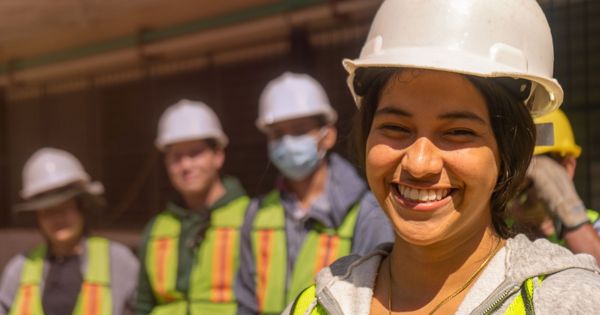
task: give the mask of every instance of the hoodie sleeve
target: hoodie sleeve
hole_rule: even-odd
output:
[[[371,252],[380,244],[394,241],[394,233],[389,220],[375,199],[371,192],[367,192],[360,202],[360,211],[357,220],[353,237],[352,253],[355,254],[364,255]]]
[[[597,314],[599,311],[600,291],[600,275],[597,271],[593,272],[585,269],[572,268],[549,276],[545,279],[534,293],[534,305],[536,314]]]

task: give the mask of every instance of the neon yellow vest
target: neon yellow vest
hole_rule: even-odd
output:
[[[340,257],[348,255],[351,249],[351,243],[359,207],[358,203],[351,208],[338,229],[332,229],[319,226],[309,232],[301,248],[293,269],[289,286],[286,289],[287,269],[287,257],[285,227],[285,211],[282,205],[277,191],[273,191],[264,198],[253,222],[252,243],[256,269],[256,292],[259,311],[263,314],[278,314],[282,312],[287,304],[305,288],[313,282],[313,278],[320,269],[327,266]]]
[[[182,314],[216,314],[220,315],[235,314],[237,308],[233,288],[233,284],[238,267],[239,257],[239,242],[240,230],[249,201],[249,197],[243,196],[212,212],[210,225],[200,246],[195,249],[195,258],[191,273],[188,292],[179,292],[176,287],[177,278],[181,221],[174,215],[165,211],[158,215],[152,228],[147,246],[147,254],[145,258],[145,264],[153,291],[158,303],[152,311],[151,315]]]
[[[533,294],[535,280],[540,286],[544,276],[528,278],[522,285],[517,296],[508,307],[504,314],[505,315],[534,315]],[[316,298],[316,285],[312,285],[303,291],[302,291],[295,300],[290,313],[292,315],[307,315],[307,312],[311,307]],[[308,315],[328,315],[328,312],[318,302]]]
[[[110,264],[109,241],[106,239],[98,237],[91,237],[86,240],[87,268],[82,285],[73,314],[78,315],[108,315],[112,314],[112,299],[110,287]],[[43,277],[44,264],[47,248],[45,244],[37,247],[32,251],[28,255],[23,266],[19,289],[9,315],[43,315],[41,292],[40,291],[40,284]]]

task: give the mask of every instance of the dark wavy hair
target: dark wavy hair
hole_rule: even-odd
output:
[[[502,237],[509,237],[514,234],[505,223],[506,208],[508,201],[517,193],[519,186],[524,179],[527,168],[531,160],[535,143],[536,132],[534,123],[528,109],[523,103],[528,94],[530,83],[526,81],[509,78],[484,78],[466,75],[464,76],[477,88],[484,97],[487,106],[492,127],[499,150],[500,164],[498,179],[491,198],[492,214],[492,220],[496,233]],[[357,94],[362,97],[361,107],[356,114],[351,137],[352,141],[351,145],[357,165],[364,172],[366,143],[381,93],[389,79],[397,75],[404,69],[400,68],[358,68],[354,82],[354,88]]]

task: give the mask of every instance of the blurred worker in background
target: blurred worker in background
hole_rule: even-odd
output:
[[[573,181],[576,169],[577,159],[581,153],[581,148],[576,144],[572,129],[568,119],[561,110],[557,110],[534,120],[541,132],[539,136],[544,138],[544,133],[550,135],[549,139],[542,139],[543,144],[548,143],[548,145],[539,145],[535,147],[533,160],[528,170],[526,181],[523,186],[522,192],[511,202],[509,207],[510,215],[514,220],[513,227],[516,231],[527,234],[532,239],[546,237],[555,242],[562,243],[575,253],[587,253],[593,255],[600,263],[600,237],[592,225],[598,220],[598,212],[586,209],[583,202],[577,193]]]
[[[233,282],[238,265],[239,231],[249,199],[237,179],[219,175],[225,159],[225,150],[228,140],[215,113],[205,103],[182,100],[167,109],[160,118],[156,146],[164,155],[164,162],[171,183],[179,195],[167,205],[167,209],[156,216],[148,225],[143,236],[140,258],[143,264],[139,279],[137,302],[137,314],[217,314],[221,315],[234,314],[236,310]]]
[[[38,228],[46,242],[27,253],[15,256],[8,264],[3,273],[0,285],[0,314],[44,314],[48,315],[81,314],[122,314],[132,310],[138,264],[136,257],[123,245],[100,237],[90,236],[87,217],[93,210],[100,210],[104,203],[101,196],[104,190],[101,183],[92,181],[78,160],[68,152],[51,148],[43,148],[34,153],[26,163],[23,172],[23,187],[20,196],[26,201],[14,207],[18,212],[28,211],[36,215]]]
[[[321,269],[340,257],[353,253],[366,253],[381,243],[393,240],[391,227],[368,190],[364,181],[350,164],[336,153],[329,153],[336,141],[337,132],[334,126],[337,117],[322,86],[310,76],[303,74],[285,73],[266,85],[260,98],[259,113],[256,125],[267,136],[269,160],[282,172],[273,190],[265,196],[253,199],[242,230],[240,270],[236,284],[236,293],[239,304],[239,314],[280,313],[291,300],[303,289],[312,283],[314,275]]]

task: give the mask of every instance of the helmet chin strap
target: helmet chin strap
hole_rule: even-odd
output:
[[[319,161],[321,161],[325,156],[327,152],[327,150],[321,150],[321,148],[319,146],[320,143],[325,137],[328,133],[330,131],[328,131],[326,126],[324,126],[320,128],[317,143],[318,148],[319,152]]]

